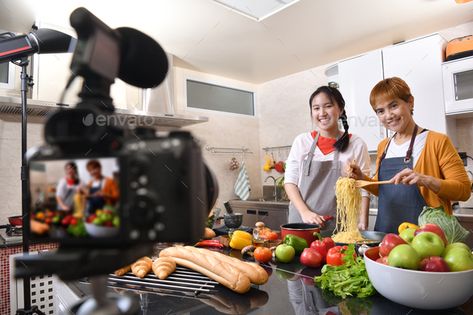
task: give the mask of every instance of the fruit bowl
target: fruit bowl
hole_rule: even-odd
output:
[[[473,270],[454,272],[429,272],[403,269],[382,264],[374,260],[379,257],[379,247],[374,247],[369,249],[365,252],[364,259],[369,279],[376,290],[387,299],[406,306],[421,309],[437,310],[455,307],[463,304],[469,300],[473,295]]]
[[[102,226],[91,223],[84,222],[86,231],[90,236],[97,237],[110,237],[115,235],[119,233],[119,228],[117,227],[112,227]]]

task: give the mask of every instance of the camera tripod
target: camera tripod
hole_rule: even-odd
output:
[[[107,276],[103,275],[90,278],[90,280],[92,291],[92,297],[88,297],[74,305],[71,309],[72,314],[81,315],[135,315],[140,314],[140,306],[136,299],[131,296],[128,296],[110,293],[107,294]]]

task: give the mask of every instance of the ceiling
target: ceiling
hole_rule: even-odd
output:
[[[210,0],[135,0],[131,1],[93,0],[24,0],[38,18],[60,25],[68,23],[68,15],[76,6],[84,6],[112,27],[127,26],[136,28],[152,36],[170,53],[176,56],[176,65],[199,71],[257,84],[304,70],[329,63],[397,42],[431,33],[467,22],[473,21],[473,2],[458,4],[452,0],[302,0],[259,22],[245,17]]]

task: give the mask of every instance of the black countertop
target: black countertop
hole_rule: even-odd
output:
[[[270,274],[269,280],[266,284],[253,287],[247,294],[238,294],[218,285],[217,292],[211,295],[203,294],[192,296],[167,292],[157,293],[149,293],[142,290],[138,291],[109,289],[125,294],[133,294],[140,302],[142,314],[189,314],[193,315],[214,314],[282,314],[286,315],[315,314],[325,315],[370,314],[382,315],[397,314],[422,315],[432,314],[439,315],[469,315],[473,314],[473,297],[464,305],[453,309],[437,311],[426,311],[413,309],[390,301],[378,294],[365,299],[351,298],[344,300],[323,292],[314,285],[313,277],[320,274],[320,269],[309,268],[296,263],[276,265],[272,263],[264,266]],[[90,294],[90,284],[82,281],[69,282],[70,288],[80,297]]]

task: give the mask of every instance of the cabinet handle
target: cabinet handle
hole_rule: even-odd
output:
[[[247,210],[247,214],[251,214],[256,215],[257,211],[255,210]]]
[[[259,211],[258,213],[259,215],[268,216],[268,211]]]

